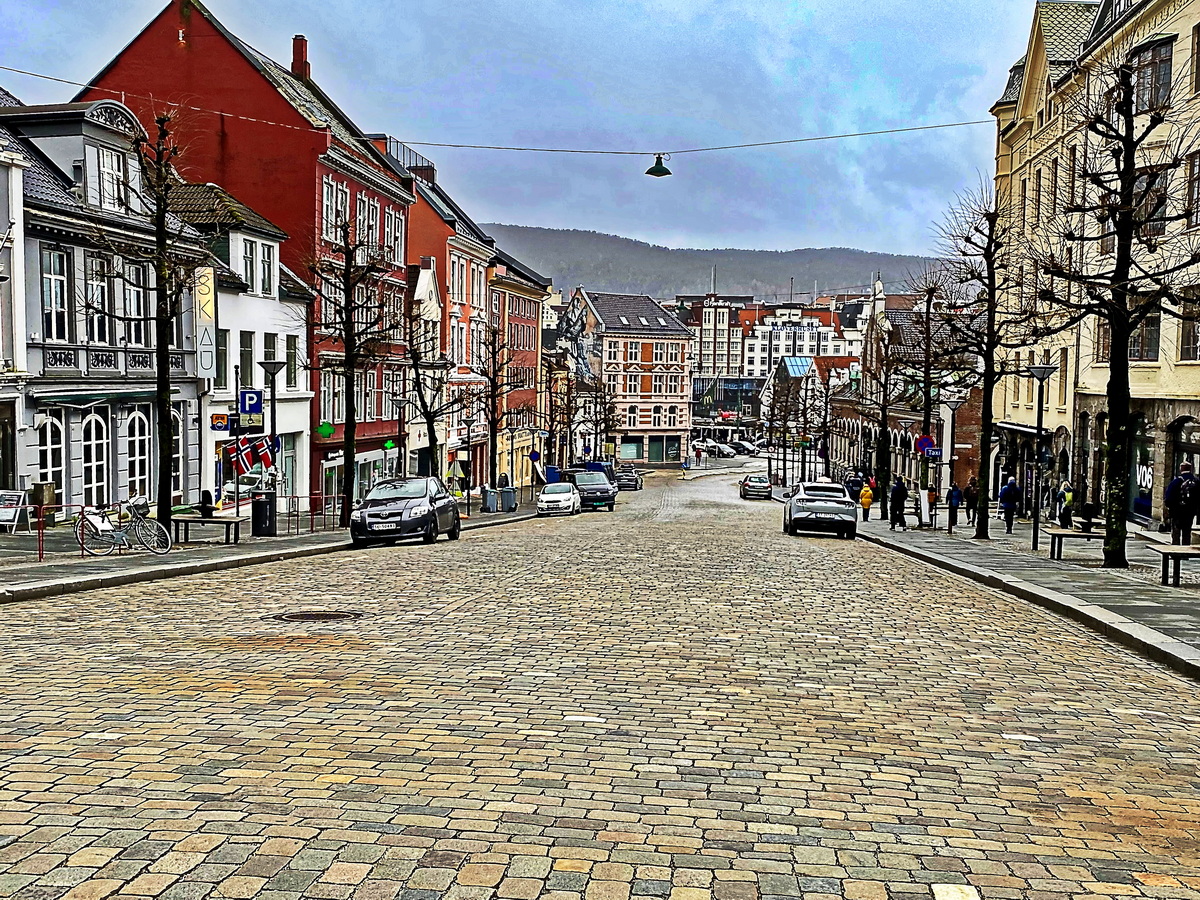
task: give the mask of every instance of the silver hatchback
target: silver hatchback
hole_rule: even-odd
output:
[[[783,532],[792,536],[801,531],[832,532],[849,539],[855,538],[857,530],[857,506],[843,485],[830,482],[809,482],[795,485],[790,492],[784,508]]]

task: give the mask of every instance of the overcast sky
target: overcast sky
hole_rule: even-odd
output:
[[[1024,52],[1034,0],[423,0],[208,0],[207,5],[235,34],[287,65],[292,33],[307,33],[315,78],[366,131],[386,131],[403,140],[655,151],[981,119],[1002,91],[1009,66]],[[597,230],[675,247],[793,248],[843,246],[886,252],[925,252],[931,248],[931,224],[958,192],[991,172],[994,129],[986,125],[928,133],[678,156],[668,163],[675,176],[656,180],[641,174],[654,159],[420,148],[439,165],[439,177],[476,220]],[[5,0],[0,5],[0,63],[73,80],[87,80],[165,5],[164,0]],[[0,71],[0,82],[27,102],[61,102],[73,89]]]

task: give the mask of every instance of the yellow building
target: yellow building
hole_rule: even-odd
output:
[[[1100,0],[1045,0],[1036,4],[1026,56],[1013,67],[1005,92],[991,110],[997,120],[996,191],[1031,240],[1049,217],[1064,215],[1065,206],[1076,196],[1079,159],[1096,145],[1077,116],[1070,115],[1079,92],[1086,89],[1089,65],[1128,60],[1151,91],[1174,91],[1170,104],[1192,103],[1200,82],[1195,50],[1200,40],[1200,0]],[[1200,330],[1195,323],[1156,315],[1135,333],[1131,348],[1130,373],[1135,430],[1130,517],[1147,524],[1162,517],[1162,491],[1180,462],[1200,458]],[[1046,430],[1047,486],[1068,479],[1076,484],[1077,502],[1102,503],[1108,377],[1106,328],[1094,317],[1042,344],[1016,352],[1009,365],[1020,370],[1032,363],[1055,365],[1058,371],[1046,383],[1044,417]],[[1026,374],[1006,377],[995,400],[1000,443],[996,456],[996,475],[1015,475],[1031,497],[1035,462],[1036,382]],[[1200,177],[1200,166],[1192,165],[1188,178]]]

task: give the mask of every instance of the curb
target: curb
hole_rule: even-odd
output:
[[[1187,644],[1111,611],[1067,593],[1051,590],[1020,579],[977,567],[925,550],[893,543],[884,538],[859,531],[859,537],[869,542],[1040,606],[1065,616],[1124,646],[1191,678],[1200,680],[1200,648]]]
[[[63,581],[35,582],[19,587],[0,590],[0,605],[76,593],[93,590],[168,579],[180,576],[209,573],[229,569],[284,561],[357,549],[347,540],[338,540],[314,546],[275,549],[270,551],[252,552],[226,558],[189,563],[185,562],[159,567],[115,572]],[[534,518],[534,513],[495,521],[464,522],[463,531],[469,531],[521,522]]]

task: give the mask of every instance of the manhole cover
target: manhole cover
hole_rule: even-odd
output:
[[[361,618],[363,614],[354,612],[325,610],[327,611],[307,611],[287,613],[271,616],[271,619],[288,622],[330,622],[350,620]]]

